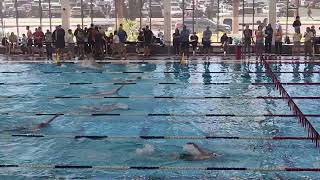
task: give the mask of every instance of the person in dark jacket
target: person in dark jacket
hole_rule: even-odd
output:
[[[63,56],[65,45],[65,30],[60,26],[62,25],[58,26],[57,26],[55,31],[52,34],[52,39],[54,43],[56,49],[57,59],[57,63],[60,64],[60,60],[63,60]]]
[[[175,31],[175,33],[173,33],[173,44],[175,51],[176,56],[178,56],[180,52],[180,33],[178,28],[176,28]]]
[[[302,32],[300,30],[301,25],[300,16],[296,16],[296,20],[293,22],[293,26],[295,30],[295,32],[298,31]]]
[[[270,54],[271,52],[272,45],[273,33],[273,29],[271,25],[272,24],[268,24],[268,25],[265,30],[265,53]]]

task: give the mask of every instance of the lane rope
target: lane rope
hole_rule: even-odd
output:
[[[86,169],[91,170],[89,169],[106,170],[119,170],[117,171],[124,170],[167,170],[175,170],[179,171],[184,170],[192,170],[213,171],[243,171],[266,172],[278,171],[295,172],[320,172],[320,168],[311,168],[289,167],[267,167],[263,168],[237,167],[212,167],[190,166],[104,166],[82,165],[60,165],[40,164],[0,164],[0,169],[15,169],[19,168],[40,169]]]
[[[262,58],[262,61],[266,69],[266,71],[273,81],[275,87],[279,90],[280,94],[284,97],[287,102],[289,107],[297,117],[298,117],[299,121],[306,130],[307,128],[308,133],[308,137],[312,138],[312,141],[315,142],[316,146],[316,147],[320,147],[320,136],[319,134],[312,124],[307,118],[307,115],[302,112],[288,93],[283,86],[283,83],[280,82],[275,74],[273,73],[271,68],[269,64]]]

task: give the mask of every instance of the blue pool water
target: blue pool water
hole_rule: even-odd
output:
[[[176,64],[169,63],[165,64],[137,64],[119,65],[107,64],[101,70],[87,69],[71,64],[60,67],[50,64],[0,64],[0,83],[8,83],[0,86],[0,134],[19,134],[19,131],[10,131],[22,126],[31,127],[51,117],[52,116],[36,116],[35,113],[66,113],[38,132],[49,136],[62,135],[97,135],[120,136],[236,136],[245,137],[294,136],[308,136],[306,132],[294,117],[264,117],[265,114],[292,114],[285,101],[278,99],[257,99],[258,96],[266,96],[281,97],[278,91],[273,85],[255,84],[251,83],[272,83],[271,79],[264,73],[265,69],[262,64],[225,64],[221,63],[201,64],[192,64],[187,67]],[[0,137],[0,164],[53,164],[111,166],[166,166],[181,167],[185,166],[202,167],[236,167],[259,168],[286,167],[320,167],[319,151],[311,141],[286,140],[280,141],[224,139],[202,140],[160,140],[120,139],[100,140],[61,138],[16,138]],[[123,179],[226,179],[233,178],[274,179],[306,178],[317,179],[320,173],[300,172],[200,171],[190,170],[150,170],[146,171],[136,170],[85,170],[10,168],[1,168],[0,178],[58,178]],[[319,65],[304,65],[277,64],[271,66],[281,82],[320,82],[320,73],[301,73],[301,71],[320,71]],[[183,152],[182,147],[186,142],[194,142],[207,149],[222,155],[213,160],[201,161],[185,161],[172,158],[171,154]],[[108,113],[120,114],[120,116],[89,116],[94,111],[85,111],[83,107],[97,107],[116,103],[127,104],[130,110],[116,110]],[[320,90],[319,86],[286,85],[285,88],[291,96],[319,96]],[[134,80],[135,84],[125,85],[118,94],[110,95],[117,98],[52,98],[55,97],[77,97],[95,94],[96,92],[109,91],[122,85],[112,83],[123,82],[123,80]],[[294,100],[305,114],[319,114],[320,100],[308,99]],[[149,155],[140,155],[135,152],[146,144],[154,146],[155,152]],[[310,122],[320,131],[320,117],[309,117]],[[231,114],[235,117],[212,117],[198,116],[205,114]],[[147,114],[173,114],[176,116],[147,116]],[[156,96],[172,96],[178,98],[153,98]],[[231,97],[229,98],[205,98],[203,97]],[[71,83],[93,83],[91,84],[69,84]]]

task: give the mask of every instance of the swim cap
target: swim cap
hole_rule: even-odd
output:
[[[122,109],[129,109],[129,106],[127,104],[117,103],[116,106],[117,108]]]

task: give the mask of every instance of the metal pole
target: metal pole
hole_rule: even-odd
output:
[[[48,2],[49,8],[48,6],[49,10],[48,8],[49,12],[48,10],[49,16],[49,20],[50,32],[52,32],[52,19],[51,6],[51,0],[48,0]]]
[[[192,0],[192,7],[193,5],[192,10],[192,32],[195,32],[195,26],[194,28],[195,20],[195,0]]]
[[[41,29],[42,27],[42,9],[41,0],[39,0],[39,12],[40,24]]]
[[[84,19],[83,6],[83,0],[80,1],[81,11],[81,24],[83,30],[84,27]]]
[[[118,27],[118,19],[119,15],[118,17],[119,8],[118,10],[119,7],[118,2],[119,4],[118,0],[114,0],[115,10],[115,28],[117,31]]]
[[[244,0],[242,2],[242,40],[243,38],[243,33],[245,25],[244,18],[245,18],[245,14],[244,7],[245,9]]]
[[[286,37],[284,38],[288,37],[288,21],[289,15],[288,17],[289,13],[289,0],[287,0],[287,9],[286,13],[287,11],[286,18]]]
[[[16,23],[17,35],[19,38],[19,19],[18,21],[19,17],[18,8],[17,0],[15,0],[14,3],[16,14]]]
[[[182,12],[182,23],[184,26],[185,20],[185,0],[182,0],[182,7],[183,5]]]
[[[149,0],[149,26],[151,31],[152,27],[151,29],[152,24],[152,15],[151,4],[151,0]]]
[[[139,8],[140,12],[140,30],[142,27],[142,10],[143,4],[142,0],[139,1],[140,5],[140,10]]]
[[[93,0],[90,0],[90,12],[91,24],[93,24]]]
[[[217,40],[219,43],[219,31],[220,17],[220,5],[219,7],[220,3],[220,0],[218,0],[217,3],[218,10],[217,13],[217,30],[218,28],[217,35]]]
[[[252,30],[256,29],[255,28],[254,26],[255,22],[254,23],[255,15],[255,0],[253,0],[253,9],[252,22]]]

